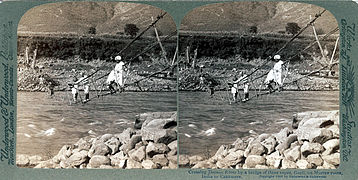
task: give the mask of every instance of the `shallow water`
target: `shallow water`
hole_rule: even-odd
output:
[[[79,104],[75,104],[69,105],[70,92],[56,92],[54,97],[50,98],[45,93],[37,92],[18,92],[17,100],[17,143],[16,150],[18,154],[39,155],[46,157],[50,157],[56,154],[63,145],[77,142],[79,138],[91,135],[102,135],[108,133],[120,133],[125,129],[134,125],[135,115],[147,112],[177,111],[176,97],[178,95],[174,92],[142,92],[138,93],[132,92],[126,92],[93,100],[85,105]]]
[[[285,91],[280,93],[275,93],[251,100],[245,103],[229,104],[227,92],[216,92],[214,97],[210,98],[208,94],[204,92],[183,92],[179,93],[179,149],[180,154],[198,155],[208,156],[214,154],[220,145],[233,143],[237,138],[247,136],[252,134],[273,133],[279,132],[280,128],[291,126],[292,120],[292,114],[307,111],[314,111],[339,110],[339,91]]]

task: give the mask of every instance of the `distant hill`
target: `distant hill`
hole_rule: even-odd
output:
[[[251,25],[252,26],[258,26],[258,33],[276,33],[280,31],[285,31],[285,27],[288,22],[296,22],[302,29],[310,20],[310,15],[314,18],[315,14],[323,11],[325,9],[314,5],[302,3],[284,2],[234,2],[230,3],[219,3],[200,7],[192,11],[186,15],[182,22],[180,29],[184,31],[236,31],[242,33],[247,33]],[[334,17],[330,12],[326,11],[316,22],[315,25],[316,29],[322,29],[324,33],[327,33],[338,26],[338,25]],[[312,28],[308,28],[309,29],[303,33],[312,35]]]
[[[119,32],[124,32],[124,25],[130,23],[135,24],[142,30],[152,23],[151,17],[156,18],[162,11],[161,9],[147,5],[133,3],[111,2],[63,2],[59,3],[54,3],[38,6],[31,9],[24,15],[20,21],[18,28],[19,33],[63,33],[86,34],[91,27],[96,27],[96,34],[115,34]],[[176,27],[174,22],[168,13],[164,18],[157,23],[157,28],[164,34],[168,34],[175,31]],[[146,35],[150,35],[153,31],[149,31]]]

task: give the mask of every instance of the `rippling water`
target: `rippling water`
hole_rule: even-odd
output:
[[[69,92],[56,92],[53,98],[48,97],[46,93],[36,92],[18,92],[17,97],[17,144],[16,149],[18,154],[40,155],[49,157],[55,155],[63,145],[75,143],[79,138],[93,134],[101,135],[107,133],[119,133],[128,127],[133,127],[135,115],[140,113],[166,111],[177,111],[176,96],[178,95],[174,92],[143,92],[139,93],[131,92],[126,92],[93,100],[85,105],[79,104],[69,105],[69,99],[71,95]]]
[[[179,93],[179,149],[180,154],[186,154],[193,155],[197,154],[202,155],[214,154],[221,144],[232,144],[237,138],[247,136],[254,133],[260,134],[263,133],[275,133],[284,127],[291,126],[292,120],[292,115],[297,112],[327,110],[339,110],[339,91],[302,91],[304,92],[294,91],[291,92],[285,91],[280,93],[275,93],[242,103],[229,105],[228,96],[228,92],[216,92],[214,98],[209,98],[209,94],[202,92],[183,92]]]

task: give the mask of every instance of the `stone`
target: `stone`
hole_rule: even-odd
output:
[[[320,128],[324,128],[326,127],[334,124],[335,123],[328,118],[326,117],[320,117],[318,118],[313,118],[305,119],[305,120],[300,122],[298,126],[299,128],[303,127]]]
[[[99,168],[102,169],[113,169],[113,167],[109,165],[100,165]]]
[[[143,122],[141,130],[148,128],[162,129],[166,129],[174,127],[177,125],[176,120],[176,118],[171,118],[172,117],[168,118],[148,119],[147,120]]]
[[[185,167],[189,165],[190,159],[189,161],[189,156],[187,155],[179,155],[179,162],[178,162],[180,167]]]
[[[307,156],[307,161],[314,166],[318,166],[316,167],[323,165],[323,159],[322,159],[320,154],[311,154]]]
[[[287,159],[283,159],[282,161],[282,165],[281,169],[296,169],[297,167],[296,163]]]
[[[128,153],[130,158],[136,161],[141,162],[144,158],[145,160],[146,155],[145,148],[147,147],[143,146],[138,149],[136,150],[133,150]]]
[[[156,154],[158,155],[154,155],[152,159],[152,161],[160,167],[162,167],[167,166],[169,162],[165,155],[163,154]]]
[[[80,165],[88,161],[88,159],[89,159],[87,155],[88,153],[89,152],[85,150],[81,150],[83,151],[77,152],[73,154],[64,162],[66,167],[72,167],[72,168]]]
[[[118,166],[122,163],[124,162],[122,161],[127,159],[127,158],[124,154],[122,150],[121,152],[119,152],[112,156],[110,156],[111,164],[113,166]]]
[[[322,158],[324,161],[328,163],[333,165],[334,166],[338,166],[340,163],[340,153],[333,153],[335,154],[327,155],[323,155]]]
[[[119,148],[119,147],[121,144],[121,143],[117,138],[112,136],[112,137],[105,142],[105,145],[107,145],[111,151],[111,153],[112,155],[118,152]]]
[[[88,156],[92,158],[92,156],[96,155],[100,155],[105,156],[110,153],[111,153],[111,151],[109,147],[103,143],[99,143],[97,144],[93,144],[88,153]]]
[[[275,149],[281,153],[279,154],[283,154],[284,150],[288,149],[293,142],[297,141],[297,135],[295,134],[290,134],[287,138],[283,140],[283,142],[278,145],[277,145]]]
[[[72,153],[71,146],[67,145],[64,145],[60,150],[58,154],[52,159],[57,162],[61,161],[65,161]]]
[[[99,139],[99,141],[104,143],[105,142],[112,138],[114,136],[111,134],[106,134],[102,135]]]
[[[141,129],[143,125],[144,122],[147,121],[147,123],[155,119],[169,119],[176,120],[176,117],[177,113],[175,112],[152,112],[148,113],[143,113],[139,115],[136,115],[135,120],[134,128],[139,129]]]
[[[36,165],[40,163],[38,162],[41,162],[43,160],[41,156],[37,155],[32,156],[28,157],[29,161],[30,166],[31,165]]]
[[[153,141],[156,143],[161,143],[168,144],[176,140],[177,138],[177,134],[175,129],[166,129],[148,128],[143,128],[142,131],[143,140],[146,141]]]
[[[174,149],[174,150],[169,151],[167,154],[171,156],[176,155],[177,154],[177,150]]]
[[[191,168],[195,169],[212,169],[216,168],[216,165],[211,162],[205,161],[201,161],[199,162]]]
[[[178,168],[177,163],[172,163],[170,160],[168,165],[169,169],[177,169]]]
[[[92,168],[98,168],[102,165],[110,165],[110,160],[107,156],[99,155],[93,155],[89,161],[88,165],[87,166],[87,167]]]
[[[270,154],[271,155],[266,156],[266,164],[271,167],[273,167],[277,169],[281,164],[281,160],[284,158],[278,153],[280,152],[276,151]]]
[[[247,142],[246,144],[241,138],[239,138],[232,144],[234,147],[234,151],[239,150],[245,150],[247,146]]]
[[[144,169],[156,169],[157,167],[157,165],[150,160],[144,160],[141,164]]]
[[[53,163],[53,162],[49,160],[47,161],[42,161],[37,165],[33,168],[62,168],[57,164]]]
[[[190,165],[194,165],[198,163],[199,162],[204,160],[204,158],[198,155],[193,155],[195,156],[191,156],[189,157]]]
[[[336,111],[331,111],[327,117],[334,122],[335,125],[339,125],[339,110],[334,110]]]
[[[142,168],[142,167],[141,163],[136,161],[132,159],[128,159],[127,162],[127,169],[138,169]]]
[[[291,130],[287,127],[283,128],[285,129],[281,129],[279,133],[273,134],[273,135],[276,139],[276,140],[279,144],[283,142],[292,132],[292,130]]]
[[[146,152],[147,156],[151,158],[152,157],[157,154],[163,154],[169,152],[169,149],[165,144],[161,143],[157,143],[149,142],[149,143],[146,148]]]
[[[256,141],[249,146],[249,151],[248,155],[262,155],[268,152],[267,151],[267,150],[260,142]]]
[[[90,149],[92,145],[91,142],[88,141],[84,138],[82,138],[78,140],[75,144],[76,147],[77,145],[77,149],[81,150],[85,150],[89,151],[89,149]]]
[[[321,144],[317,143],[312,143],[305,141],[301,147],[301,152],[304,157],[306,157],[311,154],[316,154],[320,153],[324,151],[324,147]]]
[[[220,159],[224,158],[228,153],[229,146],[225,145],[221,145],[213,157],[217,160]]]
[[[265,165],[261,165],[259,164],[255,166],[255,169],[269,169],[269,167]]]
[[[303,141],[307,140],[310,142],[323,144],[325,142],[333,138],[333,132],[324,128],[320,128],[304,127],[300,128],[300,126],[297,130],[297,134],[298,138],[299,141]]]
[[[339,149],[339,139],[332,139],[328,141],[323,144],[323,146],[325,149],[325,150],[322,155],[327,155],[331,154],[335,152]]]
[[[335,166],[325,161],[324,161],[322,166],[324,170],[325,169],[336,169]]]
[[[267,154],[271,154],[274,151],[277,144],[276,140],[274,136],[270,136],[262,141],[261,140],[261,144],[267,149]]]
[[[244,151],[240,150],[233,152],[228,154],[223,160],[227,166],[234,166],[239,163],[243,161],[244,159]]]
[[[170,162],[175,163],[173,164],[177,164],[177,162],[178,158],[177,160],[178,156],[174,155],[176,156],[167,156],[167,158],[169,161]]]
[[[132,136],[135,132],[133,129],[129,128],[125,129],[122,133],[113,135],[123,144],[127,144],[131,138]]]
[[[300,146],[295,146],[295,147],[285,150],[283,154],[284,154],[285,158],[291,161],[295,161],[294,162],[301,158]]]
[[[266,161],[264,157],[257,155],[250,155],[246,158],[245,163],[245,165],[250,168],[254,168],[255,166],[260,164],[261,165],[265,165]]]
[[[174,141],[168,144],[169,149],[172,150],[177,150],[177,140]]]
[[[309,112],[304,112],[298,113],[293,115],[293,122],[292,124],[293,128],[298,127],[298,124],[302,122],[303,125],[304,123],[304,122],[309,120],[312,118],[325,118],[334,122],[335,124],[336,119],[338,120],[339,115],[339,111],[307,111]]]
[[[135,145],[141,141],[142,140],[142,136],[140,135],[133,135],[130,139],[127,144],[125,144],[121,147],[124,152],[127,153],[131,150],[135,148]]]
[[[20,154],[21,155],[17,155],[16,158],[16,165],[21,166],[19,167],[28,166],[30,163],[29,157],[28,155]]]
[[[336,125],[333,125],[327,128],[327,130],[330,130],[332,132],[333,136],[333,138],[335,138],[339,139],[340,135],[340,131],[338,125],[334,124]]]
[[[310,169],[311,167],[310,163],[305,160],[301,159],[297,161],[296,164],[299,169]]]
[[[257,138],[256,140],[259,142],[261,142],[270,137],[271,135],[272,137],[272,135],[264,133],[262,134],[260,134]]]

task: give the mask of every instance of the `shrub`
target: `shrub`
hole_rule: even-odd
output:
[[[134,24],[126,24],[124,28],[125,35],[126,34],[132,36],[130,37],[135,37],[137,34],[139,30],[139,28]]]
[[[301,30],[301,26],[300,28],[297,23],[289,22],[291,23],[287,23],[286,28],[286,32],[289,34],[295,35],[296,34]]]

